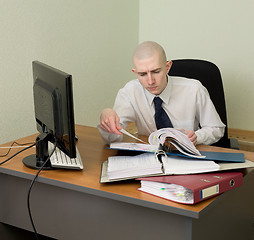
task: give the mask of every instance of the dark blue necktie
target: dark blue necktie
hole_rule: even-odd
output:
[[[159,97],[155,97],[153,101],[154,101],[155,109],[155,121],[157,129],[165,128],[170,127],[172,128],[173,126],[167,114],[163,108],[162,107],[162,102],[163,102],[161,98]]]

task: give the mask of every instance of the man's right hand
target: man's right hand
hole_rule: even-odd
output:
[[[121,135],[123,134],[118,130],[120,130],[123,128],[119,125],[120,119],[117,114],[113,109],[107,108],[103,110],[100,116],[100,127],[104,130],[110,133]]]

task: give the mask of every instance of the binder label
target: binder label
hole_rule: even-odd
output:
[[[200,191],[200,199],[206,198],[219,193],[219,184],[217,185],[215,185],[211,187],[207,188],[204,189]]]

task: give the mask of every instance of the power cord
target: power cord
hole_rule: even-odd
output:
[[[8,150],[6,154],[0,155],[0,157],[4,157],[8,155],[10,152],[13,147],[14,149],[13,145],[15,144],[21,147],[24,146],[29,145],[34,143],[25,143],[21,144],[15,141],[11,144],[11,145]],[[7,148],[9,147],[0,147],[1,148]]]
[[[55,140],[55,144],[53,149],[46,160],[37,172],[30,185],[27,196],[27,204],[29,216],[36,239],[39,240],[39,237],[33,221],[30,205],[30,197],[32,188],[39,174],[43,168],[47,163],[50,159],[50,158],[54,152],[56,148],[56,142]],[[0,163],[0,165],[1,165],[7,162],[11,159],[19,154],[24,151],[31,148],[37,144],[35,143],[33,143],[33,144],[19,151],[7,159]],[[4,157],[8,155],[10,152],[14,144],[16,144],[20,146],[24,146],[31,143],[20,144],[16,142],[13,142],[8,150],[6,154],[2,155],[0,155],[0,157]]]
[[[24,151],[33,147],[34,145],[35,147],[35,143],[33,143],[33,144],[27,147],[26,147],[23,149],[19,151],[7,159],[2,162],[0,162],[0,166],[1,165],[7,162],[11,159],[19,154]],[[9,153],[14,143],[16,143],[15,141],[9,149],[7,153],[3,155],[0,156],[1,157],[7,156]]]
[[[37,172],[30,185],[27,196],[27,205],[29,216],[32,226],[36,239],[39,240],[39,237],[36,229],[34,223],[32,216],[30,205],[30,197],[32,188],[39,174],[43,168],[47,163],[50,159],[50,158],[54,152],[56,148],[56,140],[55,143],[54,147],[52,151],[49,155],[48,157],[40,168]]]

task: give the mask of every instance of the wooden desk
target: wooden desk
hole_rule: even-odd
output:
[[[140,182],[130,181],[119,183],[99,184],[101,165],[102,161],[106,160],[108,156],[116,155],[117,151],[104,148],[104,144],[96,128],[77,125],[76,132],[79,137],[78,147],[84,163],[84,171],[64,170],[54,170],[42,171],[32,190],[31,197],[31,207],[35,225],[40,234],[58,239],[113,239],[129,239],[170,239],[175,240],[182,239],[186,240],[195,239],[217,240],[222,239],[250,239],[252,228],[252,220],[254,192],[253,184],[254,178],[253,171],[249,171],[244,178],[244,184],[240,187],[213,198],[192,206],[175,203],[135,190],[140,186]],[[30,169],[22,165],[22,159],[26,156],[35,152],[35,149],[29,149],[11,160],[0,167],[0,222],[15,226],[24,229],[32,231],[26,204],[27,193],[31,180],[37,171]],[[199,150],[220,151],[237,151],[207,146],[200,146]],[[35,141],[35,135],[18,140],[19,143]],[[254,161],[254,152],[244,152],[247,159]],[[18,150],[11,150],[11,155]]]

